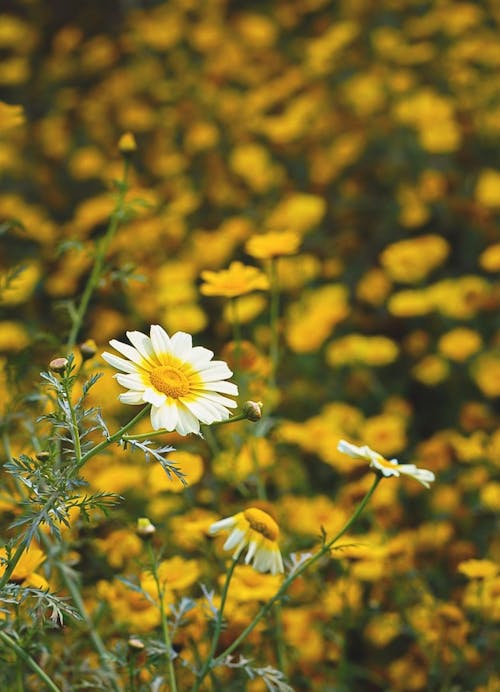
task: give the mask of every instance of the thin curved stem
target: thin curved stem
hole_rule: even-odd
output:
[[[211,643],[210,649],[204,664],[192,689],[192,692],[197,692],[199,689],[204,679],[211,669],[214,661],[214,656],[221,633],[223,620],[223,613],[232,576],[238,560],[233,557],[227,573],[221,596],[221,602],[218,611]]]
[[[265,604],[262,607],[253,620],[234,641],[231,645],[226,648],[214,661],[214,666],[220,663],[242,643],[260,621],[271,609],[276,602],[280,600],[294,580],[324,556],[331,548],[351,527],[358,518],[368,503],[381,479],[382,478],[376,475],[373,484],[351,517],[344,526],[331,540],[324,544],[318,552],[306,561],[284,580],[281,586],[273,597]]]
[[[101,277],[107,252],[111,242],[120,224],[123,219],[125,206],[125,197],[128,189],[127,184],[127,179],[129,163],[125,157],[124,165],[123,178],[118,184],[118,197],[115,208],[112,213],[107,229],[104,235],[98,245],[93,266],[79,304],[72,314],[72,325],[67,344],[67,350],[71,351],[75,344],[83,322],[91,297],[97,286]]]
[[[4,631],[0,631],[0,640],[9,648],[16,653],[19,659],[23,661],[38,677],[47,687],[52,692],[61,692],[61,690],[48,675],[22,647]]]

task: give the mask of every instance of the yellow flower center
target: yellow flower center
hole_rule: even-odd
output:
[[[150,381],[155,389],[165,394],[169,397],[177,399],[184,396],[188,395],[190,391],[190,384],[188,379],[184,373],[177,367],[169,365],[157,367],[150,372]]]
[[[257,508],[251,508],[244,511],[243,514],[251,529],[262,535],[266,538],[272,541],[276,541],[279,535],[279,528],[275,521],[265,512]]]

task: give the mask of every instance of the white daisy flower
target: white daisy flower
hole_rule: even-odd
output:
[[[105,361],[122,372],[114,376],[121,385],[129,390],[119,396],[120,402],[132,405],[151,404],[151,423],[154,430],[177,431],[180,435],[200,432],[200,422],[207,425],[229,419],[229,408],[235,408],[237,403],[225,395],[238,396],[237,385],[225,381],[233,374],[224,361],[213,361],[213,352],[201,346],[193,347],[191,335],[180,331],[170,337],[160,325],[151,325],[149,337],[138,331],[126,332],[132,346],[113,339],[109,344],[125,358],[106,352],[102,354]]]
[[[337,447],[339,451],[346,454],[352,458],[369,461],[370,467],[375,469],[381,473],[384,477],[406,475],[412,477],[427,488],[430,488],[430,483],[434,481],[435,477],[434,473],[428,470],[419,468],[413,464],[399,464],[396,459],[387,460],[383,456],[376,452],[366,445],[361,447],[350,443],[344,440],[340,440]]]

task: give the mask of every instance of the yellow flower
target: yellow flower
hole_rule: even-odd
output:
[[[261,574],[250,566],[244,565],[237,565],[234,571],[229,591],[229,598],[240,603],[244,603],[256,601],[267,601],[275,594],[280,585],[282,578],[278,575]],[[223,574],[221,581],[225,579]]]
[[[434,386],[445,380],[449,373],[449,363],[439,356],[438,355],[430,354],[418,362],[412,369],[412,374],[414,378],[428,386]]]
[[[247,565],[252,561],[254,569],[260,572],[269,572],[276,574],[284,571],[283,561],[277,542],[279,535],[279,527],[272,517],[261,509],[252,507],[228,518],[216,522],[210,526],[209,533],[213,535],[225,530],[232,529],[223,546],[223,550],[230,550],[234,548],[233,559],[237,559],[247,545],[248,549],[245,559]]]
[[[273,211],[268,220],[269,227],[280,228],[287,228],[302,233],[307,231],[318,225],[326,212],[326,201],[321,197],[312,194],[296,193],[282,201]]]
[[[203,461],[200,455],[185,451],[174,451],[169,454],[168,459],[181,469],[185,477],[185,481],[188,487],[197,483],[201,480],[203,473]],[[165,471],[159,464],[151,465],[148,476],[148,482],[151,493],[156,494],[163,491],[177,492],[182,492],[186,487],[176,475],[169,478]]]
[[[500,208],[500,171],[488,168],[482,171],[477,182],[475,193],[476,200],[481,204],[489,208]]]
[[[270,232],[260,235],[255,235],[248,240],[245,246],[246,252],[253,257],[260,259],[267,259],[284,255],[291,255],[297,252],[301,241],[300,237],[297,233],[290,231],[283,231],[281,232]]]
[[[479,258],[479,263],[482,269],[486,271],[493,272],[500,272],[500,243],[496,243],[487,247],[481,254]]]
[[[500,570],[500,567],[495,562],[485,559],[471,559],[461,562],[458,566],[458,572],[465,575],[468,579],[488,579],[496,576]]]
[[[482,341],[481,337],[476,331],[466,328],[459,327],[448,332],[441,337],[438,344],[439,351],[448,358],[455,361],[462,362],[478,351],[482,345]]]
[[[269,288],[269,282],[267,276],[260,270],[256,267],[245,265],[238,261],[233,261],[228,268],[217,272],[208,270],[202,272],[201,277],[205,282],[200,289],[201,293],[208,296],[222,296],[231,298],[243,295],[251,292],[255,290],[265,290]]]
[[[25,119],[24,116],[23,107],[19,105],[13,105],[0,101],[0,133],[5,132],[23,124]]]
[[[7,320],[5,321],[0,321],[0,351],[18,351],[23,349],[29,344],[30,340],[26,327],[20,322]]]
[[[494,398],[500,394],[500,351],[489,351],[480,355],[474,362],[472,366],[472,375],[474,380],[485,396]]]
[[[399,349],[396,343],[392,340],[383,336],[365,336],[357,334],[351,334],[334,341],[328,345],[326,352],[326,360],[332,366],[351,365],[359,363],[375,366],[383,366],[393,362],[398,357]]]
[[[230,418],[228,408],[234,408],[238,404],[222,394],[238,395],[237,385],[225,381],[233,374],[224,361],[212,361],[213,352],[203,347],[192,347],[192,336],[183,332],[177,332],[171,337],[158,325],[151,325],[150,337],[138,331],[126,333],[133,346],[114,340],[109,344],[129,360],[104,352],[102,358],[111,365],[124,373],[115,375],[118,383],[130,390],[120,395],[120,402],[132,405],[151,404],[151,423],[154,429],[176,430],[180,434],[199,433],[200,423],[209,424]]]
[[[41,589],[48,589],[48,584],[44,577],[40,575],[36,572],[37,568],[46,560],[46,555],[36,545],[32,544],[28,549],[23,552],[12,573],[10,580],[28,586]],[[6,565],[3,561],[8,557],[5,548],[0,548],[0,577],[5,573]]]
[[[348,442],[344,440],[340,440],[338,444],[338,450],[355,459],[365,460],[369,462],[370,467],[373,468],[385,477],[395,476],[398,477],[402,474],[413,478],[426,487],[430,489],[430,483],[434,481],[435,477],[434,473],[428,470],[419,468],[413,464],[399,464],[396,459],[388,460],[367,446],[360,447]]]
[[[440,236],[431,234],[396,242],[386,247],[380,255],[380,260],[384,268],[392,279],[404,283],[416,283],[422,280],[434,269],[444,262],[449,252],[449,245],[445,239]]]

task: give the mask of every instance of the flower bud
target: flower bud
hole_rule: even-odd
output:
[[[127,156],[131,154],[136,151],[137,147],[135,139],[133,133],[127,132],[121,136],[119,140],[118,145],[119,150],[122,155]]]
[[[50,457],[50,453],[47,451],[41,451],[36,453],[36,459],[42,462],[43,462],[47,461]]]
[[[54,372],[60,374],[64,373],[68,365],[68,359],[64,357],[58,357],[50,361],[49,365],[49,369]]]
[[[96,355],[98,349],[96,344],[93,339],[89,339],[79,345],[80,353],[84,361],[88,360],[92,358]]]
[[[128,645],[131,650],[135,652],[139,652],[143,650],[144,650],[145,646],[143,642],[139,639],[135,637],[130,637],[128,640]]]
[[[242,411],[248,420],[252,422],[256,422],[260,420],[262,416],[262,409],[263,405],[262,402],[255,402],[249,400],[244,403],[242,407]]]
[[[145,538],[149,538],[155,533],[156,529],[154,525],[150,521],[148,517],[142,517],[137,520],[137,525],[136,532],[140,537]]]

